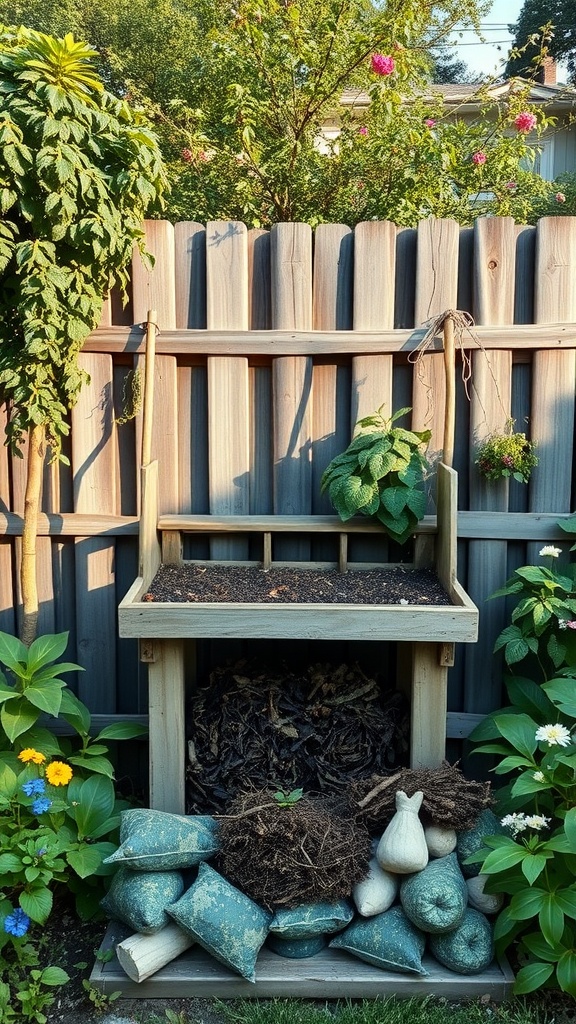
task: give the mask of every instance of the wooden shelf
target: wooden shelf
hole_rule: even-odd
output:
[[[478,974],[464,976],[448,970],[428,955],[422,960],[429,973],[425,976],[380,970],[340,950],[325,950],[313,957],[301,960],[286,959],[263,947],[257,962],[255,983],[248,982],[224,967],[198,946],[194,946],[144,982],[134,982],[125,974],[116,957],[104,963],[97,959],[90,977],[91,985],[107,994],[120,991],[125,998],[206,998],[217,997],[221,999],[293,997],[328,999],[369,998],[391,995],[399,997],[424,996],[443,996],[449,998],[468,998],[488,996],[495,1001],[510,999],[514,977],[507,964],[494,961],[489,968]],[[123,926],[113,923],[109,926],[100,951],[110,950],[130,933]]]

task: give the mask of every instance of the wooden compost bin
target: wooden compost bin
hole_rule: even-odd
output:
[[[437,471],[437,516],[424,519],[416,532],[414,565],[433,565],[451,604],[432,606],[406,605],[219,603],[151,602],[144,600],[160,562],[180,563],[183,532],[227,534],[263,533],[264,559],[271,548],[271,533],[339,533],[341,553],[350,532],[382,531],[380,525],[366,521],[342,523],[337,517],[305,516],[213,516],[157,515],[157,464],[152,462],[143,472],[142,548],[141,573],[119,605],[119,636],[140,638],[143,658],[149,665],[150,807],[185,814],[185,688],[184,641],[212,638],[396,641],[404,645],[408,656],[411,717],[411,766],[436,766],[445,756],[448,667],[452,664],[454,642],[472,643],[477,640],[478,610],[456,579],[457,473],[441,464]],[[350,569],[374,568],[373,563],[348,563]]]
[[[149,663],[150,806],[165,811],[185,813],[185,742],[184,643],[206,638],[243,638],[398,641],[408,656],[411,711],[411,765],[435,766],[445,757],[447,676],[455,642],[473,643],[477,637],[478,611],[456,578],[457,473],[440,464],[437,479],[437,516],[424,518],[417,531],[414,544],[414,567],[433,565],[451,603],[441,606],[400,605],[216,603],[163,603],[144,600],[160,562],[175,564],[182,562],[182,535],[187,532],[223,535],[262,533],[264,564],[270,563],[273,533],[331,533],[340,535],[340,561],[355,569],[375,568],[373,564],[347,562],[347,538],[350,533],[382,532],[380,525],[358,520],[344,524],[332,516],[213,516],[157,515],[157,463],[152,463],[143,470],[143,506],[141,522],[141,573],[119,606],[120,636],[140,638],[143,658]],[[482,974],[463,977],[426,958],[427,977],[383,971],[338,950],[327,950],[306,960],[289,960],[263,948],[258,959],[255,985],[243,980],[195,945],[144,982],[130,981],[116,959],[96,962],[90,981],[103,992],[121,991],[127,997],[270,997],[361,998],[391,994],[460,996],[489,995],[498,1001],[510,995],[513,976],[506,965],[494,963]],[[110,925],[102,949],[110,949],[127,934],[119,925]]]

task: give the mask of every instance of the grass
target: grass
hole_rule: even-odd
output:
[[[424,998],[397,999],[390,997],[381,999],[318,1004],[296,999],[280,999],[258,1002],[217,1003],[225,1024],[447,1024],[510,1024],[553,1024],[555,1018],[539,1005],[530,1005],[520,999],[506,1004],[479,1001],[457,1004],[444,999]]]

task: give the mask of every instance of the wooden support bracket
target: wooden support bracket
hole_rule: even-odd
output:
[[[156,659],[155,646],[154,640],[150,639],[140,639],[139,644],[139,660],[143,663],[155,663]]]
[[[446,642],[439,644],[438,652],[438,662],[441,667],[453,667],[455,660],[455,643]]]

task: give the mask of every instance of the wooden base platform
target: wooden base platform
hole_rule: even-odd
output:
[[[91,985],[107,994],[120,991],[124,998],[273,998],[356,999],[386,996],[406,997],[431,995],[465,999],[486,996],[495,1001],[510,999],[514,977],[507,964],[494,962],[487,970],[477,975],[463,976],[447,970],[430,957],[423,958],[429,976],[387,972],[371,966],[339,950],[325,950],[313,957],[301,960],[293,960],[281,957],[264,947],[258,958],[255,984],[248,982],[224,967],[197,945],[143,982],[137,983],[128,978],[115,957],[107,962],[97,960],[90,977]],[[113,948],[130,932],[114,922],[109,926],[101,947],[101,953]]]

